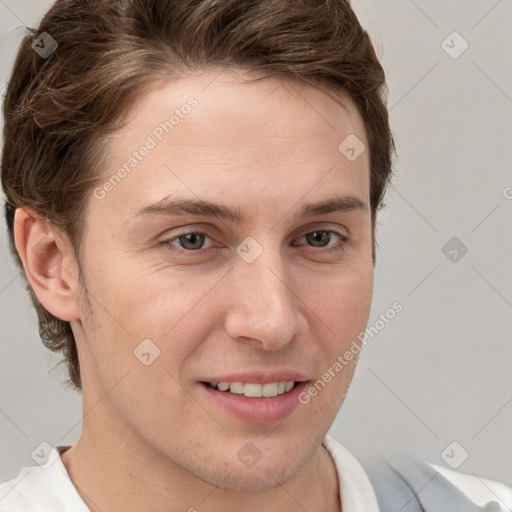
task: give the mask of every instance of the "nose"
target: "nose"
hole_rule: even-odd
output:
[[[303,327],[305,321],[299,306],[304,304],[300,297],[300,290],[294,289],[294,284],[290,278],[290,272],[286,272],[281,255],[278,250],[265,249],[259,257],[251,263],[247,263],[242,259],[236,263],[229,275],[229,295],[228,302],[230,306],[225,326],[228,335],[233,339],[239,341],[251,340],[267,350],[277,350],[291,342]]]

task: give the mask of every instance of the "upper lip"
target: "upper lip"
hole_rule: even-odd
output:
[[[205,378],[201,382],[226,382],[231,383],[235,382],[252,383],[264,384],[282,381],[307,381],[308,379],[306,375],[298,371],[287,369],[269,371],[267,370],[257,370],[240,372]]]

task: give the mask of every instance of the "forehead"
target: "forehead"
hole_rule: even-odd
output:
[[[365,138],[364,124],[352,100],[343,90],[336,91],[337,101],[321,90],[299,80],[288,77],[266,77],[249,70],[209,68],[202,71],[196,71],[171,81],[157,81],[143,91],[127,111],[122,114],[122,119],[126,126],[149,129],[152,121],[169,119],[173,112],[182,109],[192,97],[197,103],[187,124],[188,131],[173,130],[172,139],[176,145],[192,135],[200,137],[194,142],[209,145],[215,142],[230,143],[254,142],[260,136],[310,139],[314,135],[333,133],[341,136],[349,131]],[[181,121],[188,117],[188,113],[177,112]],[[122,129],[118,138],[126,140]],[[252,131],[257,123],[258,133]]]
[[[340,149],[348,137],[356,136],[362,145],[367,146],[364,124],[349,96],[341,96],[340,104],[320,90],[297,80],[279,77],[270,77],[250,82],[258,74],[213,68],[205,71],[192,73],[171,82],[156,82],[142,93],[121,118],[125,126],[111,137],[108,164],[99,186],[112,182],[100,208],[113,207],[124,215],[132,214],[149,203],[158,201],[174,192],[178,195],[219,201],[233,195],[237,202],[247,204],[254,200],[259,208],[275,206],[287,196],[294,204],[307,194],[310,201],[322,198],[328,192],[356,195],[367,201],[369,182],[369,158],[367,150],[351,162]]]

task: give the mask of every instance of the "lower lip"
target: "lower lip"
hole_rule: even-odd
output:
[[[265,424],[271,423],[282,420],[293,412],[299,403],[298,396],[307,386],[309,381],[297,383],[289,392],[273,397],[264,397],[258,398],[247,397],[242,394],[235,394],[228,391],[220,391],[206,384],[199,383],[200,387],[222,408],[233,416],[241,420],[252,423]]]

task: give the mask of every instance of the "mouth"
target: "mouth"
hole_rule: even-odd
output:
[[[282,395],[291,391],[300,381],[276,381],[276,382],[264,384],[254,383],[232,382],[203,382],[201,383],[219,391],[224,392],[241,395],[252,398],[271,398]]]
[[[209,404],[212,404],[223,412],[239,420],[250,423],[265,424],[281,421],[292,413],[300,403],[298,398],[300,394],[307,386],[310,381],[279,381],[266,384],[234,382],[211,382],[203,381],[198,383]]]

